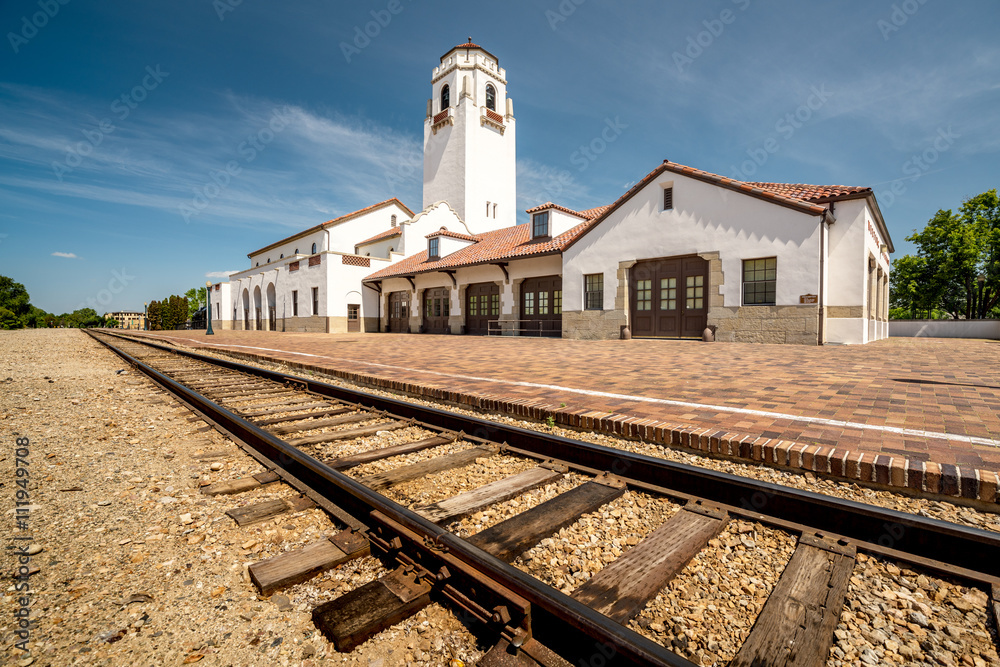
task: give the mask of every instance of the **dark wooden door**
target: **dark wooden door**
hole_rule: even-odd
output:
[[[520,335],[533,336],[561,337],[562,294],[561,283],[561,276],[549,276],[545,277],[525,279],[521,285],[521,300],[520,315],[522,331]]]
[[[490,320],[498,320],[500,313],[500,287],[495,283],[469,284],[466,290],[466,303],[465,307],[466,321],[466,333],[472,335],[488,335],[488,324]]]
[[[633,336],[678,338],[701,337],[707,324],[708,302],[708,262],[697,255],[638,261],[630,271],[629,285],[630,295],[630,324]]]
[[[409,333],[409,314],[410,296],[409,292],[400,291],[391,293],[389,297],[389,332],[396,333]]]
[[[347,307],[348,310],[347,315],[347,331],[350,333],[359,332],[361,331],[360,322],[360,305],[356,304],[349,304]]]
[[[450,333],[448,322],[450,311],[450,290],[446,288],[432,288],[424,291],[424,299],[423,325],[425,333]]]

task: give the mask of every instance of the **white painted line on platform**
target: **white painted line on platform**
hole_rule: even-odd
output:
[[[789,420],[862,430],[870,430],[902,435],[938,439],[995,447],[1000,447],[1000,441],[979,437],[903,428],[884,425],[874,425],[845,421],[741,408],[614,393],[552,385],[447,373],[385,364],[375,362],[268,348],[231,344],[225,345],[197,341],[197,344],[220,348],[241,348],[325,359],[417,373],[431,374],[444,377],[551,390],[619,400],[627,400],[701,410],[708,410]]]

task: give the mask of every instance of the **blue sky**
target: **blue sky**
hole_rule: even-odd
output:
[[[993,0],[848,1],[816,3],[752,0],[602,2],[586,0],[437,3],[396,0],[351,1],[175,0],[170,3],[68,0],[4,0],[0,16],[0,273],[25,284],[35,305],[58,314],[89,304],[97,310],[142,309],[142,304],[248,267],[246,253],[293,232],[395,195],[412,208],[420,208],[422,128],[432,69],[442,54],[471,35],[505,66],[517,119],[518,203],[521,210],[546,200],[581,209],[611,202],[664,159],[747,180],[873,186],[899,256],[913,249],[904,239],[941,208],[951,208],[1000,182],[1000,6]],[[581,152],[610,122],[620,129],[617,138],[591,159]],[[366,27],[375,37],[353,41]]]

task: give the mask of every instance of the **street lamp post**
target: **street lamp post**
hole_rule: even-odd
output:
[[[214,335],[212,327],[212,315],[211,300],[210,296],[212,284],[206,280],[206,311],[207,319],[206,317],[207,328],[206,335]]]
[[[979,287],[978,300],[979,310],[978,319],[985,319],[985,309],[983,301],[984,289],[984,285],[986,278],[984,274],[979,274],[977,278],[978,286]]]
[[[148,303],[144,302],[144,311],[143,330],[148,332]]]

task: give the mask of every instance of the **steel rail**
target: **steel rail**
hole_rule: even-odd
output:
[[[252,446],[279,463],[282,467],[313,488],[324,493],[340,492],[330,499],[360,518],[366,518],[374,509],[441,546],[460,559],[527,600],[533,607],[533,617],[539,620],[564,624],[564,628],[595,641],[595,647],[607,664],[661,665],[665,667],[696,667],[693,663],[552,588],[516,568],[473,546],[418,514],[371,490],[344,474],[331,468],[169,377],[93,333],[87,333],[169,391],[211,418],[234,437]],[[542,620],[535,617],[535,610],[545,612]],[[184,352],[162,347],[169,352]]]
[[[208,363],[279,382],[294,382],[311,393],[351,402],[362,402],[389,413],[495,442],[504,442],[518,449],[592,469],[611,472],[630,481],[691,497],[697,497],[732,508],[734,513],[757,520],[773,518],[776,525],[793,525],[854,540],[863,550],[953,574],[980,584],[1000,583],[995,571],[1000,560],[1000,534],[939,520],[683,464],[544,433],[324,383],[305,377],[272,371],[135,338],[113,334],[132,341]]]

